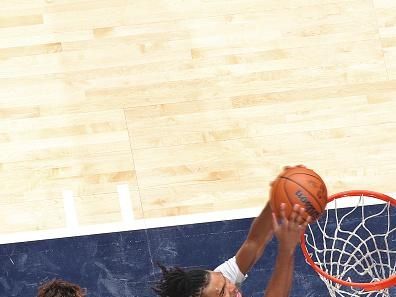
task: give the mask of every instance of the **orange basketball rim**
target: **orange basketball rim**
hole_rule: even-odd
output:
[[[306,234],[313,231],[310,225],[308,229],[301,237],[301,248],[307,262],[321,277],[326,284],[329,290],[337,293],[342,296],[350,295],[346,289],[342,289],[342,286],[347,287],[353,292],[360,293],[357,295],[371,296],[371,291],[381,291],[396,285],[396,260],[396,249],[391,247],[388,253],[388,258],[392,257],[391,263],[380,264],[387,266],[389,275],[381,279],[378,277],[369,282],[355,282],[347,277],[337,277],[333,270],[326,267],[333,265],[340,265],[334,261],[340,261],[337,259],[326,259],[324,255],[322,259],[318,259],[318,255],[327,253],[332,256],[337,254],[334,248],[335,244],[323,253],[323,250],[317,253],[315,244],[309,244],[310,252],[307,247],[307,240],[310,236]],[[360,190],[355,190],[338,193],[328,197],[328,206],[332,201],[334,205],[337,199],[343,199],[358,198],[364,201],[361,197],[365,197],[371,201],[374,199],[378,201],[378,204],[383,204],[390,209],[396,207],[396,199],[384,194],[372,191]],[[388,228],[383,237],[387,240],[396,233],[396,228]],[[334,240],[338,240],[338,236],[337,232],[329,236],[326,232],[325,228],[319,228],[323,234],[323,238],[334,237]],[[366,220],[371,219],[374,215],[366,218],[362,217],[362,226]],[[366,202],[358,202],[360,206],[366,207]],[[328,210],[323,216],[327,223],[327,219]],[[388,219],[390,225],[391,223],[390,214],[388,209]],[[337,224],[343,220],[337,218]],[[358,249],[363,244],[357,244]],[[348,260],[349,264],[355,260]],[[312,235],[314,238],[318,235]],[[383,296],[389,296],[388,293]]]

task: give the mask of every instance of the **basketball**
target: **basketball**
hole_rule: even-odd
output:
[[[294,204],[298,204],[305,208],[306,213],[305,218],[311,215],[312,221],[310,222],[316,221],[325,210],[327,202],[327,189],[325,184],[321,177],[312,170],[301,165],[293,167],[285,167],[283,173],[282,171],[271,185],[270,198],[270,205],[274,213],[279,217],[280,215],[280,207],[282,203],[285,203],[285,213],[287,218],[289,218]]]

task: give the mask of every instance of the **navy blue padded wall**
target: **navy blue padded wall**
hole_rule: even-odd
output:
[[[159,270],[155,265],[156,261],[163,264],[194,268],[212,269],[225,260],[233,256],[243,241],[253,219],[236,220],[170,227],[68,238],[4,245],[0,245],[0,297],[21,296],[34,296],[39,283],[56,277],[75,282],[88,289],[89,295],[97,297],[155,296],[150,288],[159,276]],[[304,296],[327,297],[329,294],[324,284],[306,263],[299,249],[297,249],[296,260],[296,268],[291,296],[296,297]],[[271,274],[276,255],[276,240],[271,241],[262,258],[252,270],[242,288],[245,296],[263,297],[263,292]],[[392,249],[396,248],[396,238],[392,238]],[[396,223],[396,214],[393,212],[392,221]],[[396,296],[394,289],[391,296]],[[381,225],[381,218],[377,222]]]
[[[149,284],[152,280],[152,269],[147,239],[146,231],[140,231],[126,232],[76,237],[25,243],[4,245],[0,246],[0,296],[4,297],[19,296],[35,296],[38,284],[44,280],[56,278],[62,278],[79,284],[89,290],[89,296],[149,296],[150,292]]]

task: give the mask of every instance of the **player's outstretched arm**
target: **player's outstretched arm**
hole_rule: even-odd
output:
[[[271,239],[273,235],[272,224],[272,211],[268,202],[267,204],[261,212],[259,216],[255,218],[250,228],[248,235],[246,239],[238,251],[236,255],[236,262],[240,270],[245,275],[258,260],[261,256],[267,244]]]
[[[300,240],[300,236],[305,229],[310,220],[309,216],[307,221],[302,220],[305,210],[298,205],[294,205],[292,213],[289,220],[285,217],[284,204],[281,207],[281,216],[280,223],[274,214],[272,214],[273,218],[272,220],[274,228],[274,233],[277,238],[279,243],[278,248],[278,252],[276,260],[275,268],[265,291],[264,297],[285,297],[289,296],[290,291],[293,278],[294,264],[294,255],[295,249]]]
[[[255,218],[250,228],[248,235],[246,239],[238,251],[236,255],[236,262],[240,270],[244,274],[246,274],[258,260],[262,255],[265,248],[267,244],[271,239],[273,235],[272,222],[272,211],[269,203],[268,203],[261,212],[259,216]],[[303,165],[297,165],[296,167],[306,167]],[[290,168],[288,165],[284,169]]]

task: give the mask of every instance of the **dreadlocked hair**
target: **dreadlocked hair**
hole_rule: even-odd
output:
[[[152,288],[160,297],[199,297],[201,294],[203,289],[208,285],[209,281],[209,272],[205,270],[192,270],[186,271],[178,267],[168,269],[162,265],[158,264],[158,265],[162,272],[162,279],[157,282],[156,286]]]

